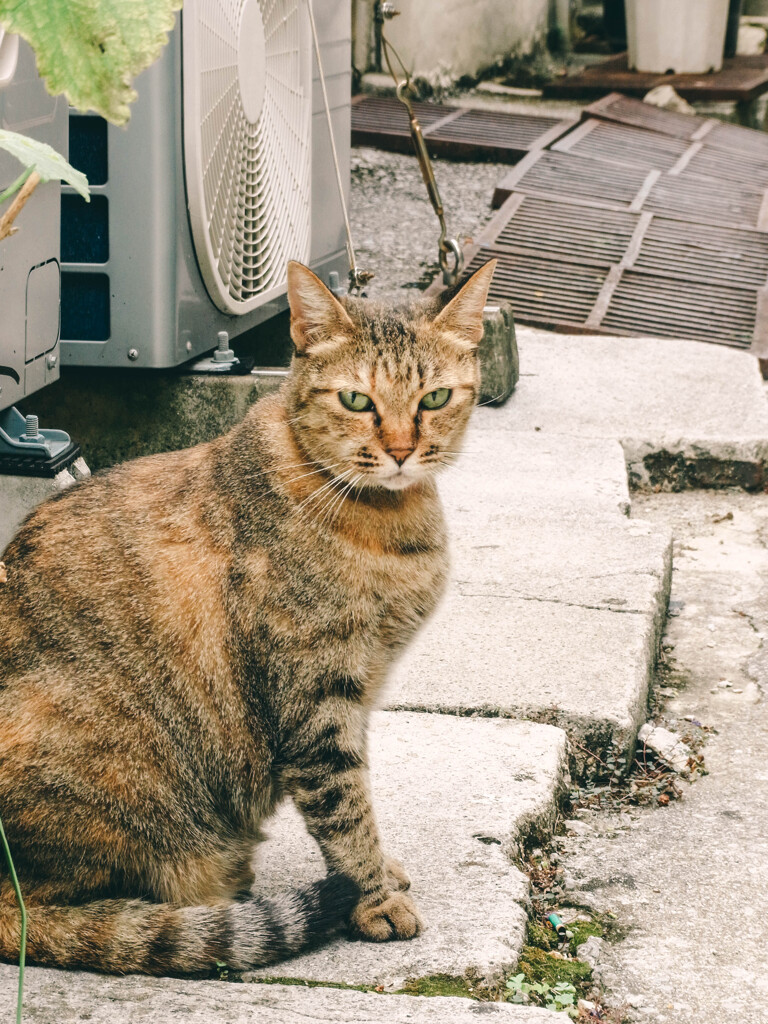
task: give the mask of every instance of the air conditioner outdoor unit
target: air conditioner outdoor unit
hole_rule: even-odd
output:
[[[58,180],[38,185],[15,220],[18,232],[0,242],[0,554],[29,510],[46,497],[88,475],[88,468],[80,455],[80,449],[63,429],[39,428],[35,414],[22,415],[15,405],[59,378],[59,309],[60,287],[59,242],[60,188]],[[26,43],[0,29],[0,127],[46,143],[67,156],[68,104],[63,97],[51,98],[37,73],[34,54]],[[23,169],[17,160],[0,150],[0,194],[18,179]]]
[[[89,205],[65,186],[62,196],[62,362],[69,365],[151,368],[173,367],[215,347],[221,330],[233,338],[286,308],[286,262],[298,258],[327,281],[332,271],[347,276],[342,215],[306,0],[186,0],[180,19],[160,60],[137,79],[138,98],[127,129],[114,128],[97,116],[70,113],[70,163],[87,174],[93,195]],[[314,0],[314,10],[342,175],[348,179],[351,75],[351,0]]]
[[[0,243],[0,411],[12,405],[59,378],[59,221],[60,187],[57,181],[38,186],[16,220],[18,232]],[[46,91],[37,71],[34,53],[18,36],[6,34],[0,27],[0,128],[22,134],[47,143],[66,156],[67,150],[67,104],[63,97],[53,98]],[[0,193],[18,178],[23,168],[10,154],[0,150]]]

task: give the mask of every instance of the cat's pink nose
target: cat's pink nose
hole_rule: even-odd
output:
[[[412,455],[413,449],[388,449],[388,453],[397,463],[401,467],[410,454]]]

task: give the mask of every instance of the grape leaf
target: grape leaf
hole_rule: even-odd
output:
[[[6,150],[19,160],[24,167],[35,169],[44,183],[50,180],[61,180],[72,186],[84,199],[89,200],[88,182],[85,175],[71,166],[56,150],[44,143],[10,131],[0,130],[0,149]]]
[[[131,85],[132,78],[154,62],[167,42],[167,33],[173,28],[175,13],[181,6],[181,0],[0,0],[0,23],[8,32],[19,33],[35,51],[39,71],[51,95],[66,94],[71,104],[81,111],[94,110],[113,124],[125,124],[129,118],[129,105],[137,96]]]

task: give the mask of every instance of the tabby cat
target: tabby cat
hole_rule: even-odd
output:
[[[401,865],[382,855],[367,782],[366,726],[390,665],[435,605],[447,577],[444,529],[435,473],[455,456],[478,393],[482,312],[494,267],[493,261],[478,271],[441,311],[423,306],[396,314],[358,300],[338,301],[309,269],[292,262],[288,278],[295,360],[281,391],[260,400],[233,431],[209,443],[120,465],[43,504],[30,516],[4,554],[9,579],[0,589],[0,809],[29,912],[27,958],[38,963],[122,973],[178,974],[208,971],[220,960],[237,970],[270,963],[303,949],[313,938],[347,921],[355,936],[376,941],[416,936],[422,926]],[[323,852],[330,875],[306,889],[264,899],[252,895],[251,859],[261,824],[288,793]],[[11,882],[0,868],[0,957],[16,959],[21,930]]]

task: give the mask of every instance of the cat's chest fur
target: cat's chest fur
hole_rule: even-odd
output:
[[[304,533],[301,523],[287,523],[279,540],[267,537],[244,554],[236,571],[238,618],[254,644],[266,644],[271,651],[280,651],[283,661],[305,672],[310,665],[313,672],[340,672],[353,675],[378,675],[408,641],[436,604],[444,588],[447,571],[447,553],[440,506],[431,509],[430,524],[407,530],[361,537],[355,530],[329,532],[321,538],[314,532]]]

